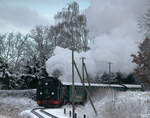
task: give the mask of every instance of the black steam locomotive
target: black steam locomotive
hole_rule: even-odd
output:
[[[63,89],[63,87],[61,83],[57,78],[50,77],[48,78],[44,79],[46,80],[42,80],[38,82],[37,95],[37,104],[41,106],[50,107],[58,107],[62,105],[64,100],[64,92],[62,91]]]

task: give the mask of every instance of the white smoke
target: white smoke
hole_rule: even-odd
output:
[[[132,59],[130,55],[136,53],[138,49],[138,41],[139,41],[144,38],[143,37],[138,31],[138,27],[137,23],[138,17],[140,17],[145,11],[147,7],[146,5],[147,1],[148,0],[131,0],[133,1],[127,0],[92,0],[91,2],[91,6],[88,8],[87,13],[88,28],[90,29],[90,35],[94,36],[94,43],[90,45],[91,50],[85,53],[75,53],[75,60],[79,68],[79,69],[81,73],[81,57],[86,57],[86,60],[85,60],[89,74],[93,76],[94,76],[98,73],[106,71],[107,73],[108,69],[108,62],[112,61],[112,71],[115,72],[119,71],[128,73],[129,72],[133,71],[135,64],[131,63]],[[72,69],[72,59],[71,50],[61,48],[57,47],[54,53],[56,55],[49,59],[46,63],[47,72],[48,72],[50,76],[52,74],[54,70],[59,69],[62,73],[63,74],[60,78],[61,80],[66,81],[71,81]],[[75,80],[78,81],[78,77],[76,72],[75,76]]]

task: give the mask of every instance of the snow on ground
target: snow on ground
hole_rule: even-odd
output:
[[[89,102],[84,106],[80,107],[76,108],[78,109],[76,110],[79,115],[82,116],[85,114],[86,114],[88,118],[150,118],[150,92],[135,92],[131,91],[125,92],[118,92],[111,90],[109,90],[107,94],[103,99],[100,94],[94,97],[94,103],[96,107],[98,114],[97,116],[95,115],[93,110]]]
[[[98,113],[98,115],[96,116],[89,102],[88,102],[83,106],[76,106],[76,111],[78,118],[83,118],[84,114],[88,117],[86,118],[150,118],[150,92],[129,91],[125,92],[119,92],[114,90],[108,89],[106,90],[99,90],[98,94],[92,95],[95,97],[92,97],[95,106]],[[63,109],[66,108],[66,116],[69,118],[69,111],[73,111],[72,110],[71,106],[67,105],[68,106],[64,106],[60,109],[48,110],[49,113],[56,114],[63,113]],[[61,117],[60,117],[58,118],[63,118]]]
[[[91,95],[93,96],[92,98],[94,102],[94,104],[98,113],[98,115],[96,116],[89,102],[88,102],[83,106],[80,105],[76,106],[76,111],[78,118],[83,118],[84,114],[88,117],[86,118],[150,118],[150,92],[132,91],[120,92],[110,89],[103,89],[105,90],[100,90],[95,94]],[[47,109],[48,112],[56,116],[58,116],[58,118],[69,118],[69,111],[72,111],[72,109],[70,105],[66,105],[59,109]],[[66,108],[66,113],[64,116],[64,108]],[[35,118],[34,116],[33,118]]]
[[[76,111],[78,118],[83,118],[84,114],[88,117],[86,118],[150,118],[150,92],[133,91],[121,92],[116,91],[111,89],[101,89],[96,93],[92,94],[93,97],[92,98],[94,102],[94,104],[98,113],[98,115],[96,116],[89,102],[87,102],[84,106],[78,105],[77,104],[75,112]],[[71,105],[66,105],[61,108],[57,109],[47,109],[46,111],[53,115],[57,116],[59,118],[69,118],[69,111],[72,111]],[[30,112],[27,113],[30,114],[31,118],[37,118]],[[64,116],[64,108],[66,108],[66,113]]]
[[[59,118],[68,118],[68,115],[64,115],[64,112],[62,108],[58,109],[50,109],[44,110],[47,112]]]
[[[14,105],[15,106],[21,110],[23,109],[23,110],[27,108],[33,108],[37,107],[37,106],[36,102],[31,99],[27,98],[23,97],[25,98],[21,97],[23,98],[17,97],[4,97],[6,98],[0,97],[0,102],[2,103],[6,103],[10,105]]]
[[[64,109],[62,108],[52,108],[50,109],[51,108],[43,110],[59,118],[69,118],[69,114],[64,114]],[[32,118],[39,118],[36,116],[32,113],[31,114],[31,110],[26,110],[22,112],[21,111],[21,115],[24,116],[28,114],[28,116],[30,116]],[[45,118],[49,118],[49,117],[41,112],[39,111],[41,110],[36,110],[36,112],[43,116]],[[71,106],[67,107],[70,109],[71,109]]]
[[[88,102],[83,106],[79,106],[81,105],[76,106],[76,111],[78,118],[83,118],[83,115],[86,114],[88,118],[150,118],[150,92],[129,91],[125,92],[120,92],[110,89],[101,89],[96,93],[92,94],[92,98],[93,100],[98,113],[98,115],[96,116],[89,102]],[[38,106],[35,101],[29,98],[21,96],[18,95],[17,97],[9,95],[7,96],[3,94],[0,94],[0,118],[37,118],[31,112],[32,109]],[[69,118],[69,113],[72,109],[70,105],[66,105],[61,108],[57,109],[47,109],[48,112],[61,118]],[[64,110],[62,109],[66,108],[66,115],[63,114]]]
[[[24,110],[26,111],[22,111],[20,114],[20,116],[24,117],[27,116],[30,118],[37,118],[33,113],[32,115],[31,110]]]
[[[33,118],[27,115],[29,114],[20,115],[21,112],[25,110],[31,109],[37,107],[37,105],[35,101],[34,101],[30,98],[31,96],[32,90],[15,90],[17,91],[13,90],[0,90],[0,118]],[[29,94],[30,92],[30,96]]]

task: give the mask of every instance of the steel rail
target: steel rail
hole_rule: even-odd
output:
[[[41,109],[40,111],[46,115],[52,118],[59,118],[45,111],[45,109]]]
[[[38,110],[42,108],[35,108],[30,111],[39,118],[45,118],[40,114],[38,113],[34,110]]]
[[[45,111],[44,112],[45,108],[35,108],[30,111],[39,118],[46,118],[37,112],[35,111],[38,110],[42,113],[46,115],[51,118],[59,118],[55,116]]]

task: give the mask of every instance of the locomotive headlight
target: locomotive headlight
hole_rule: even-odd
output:
[[[46,81],[45,85],[47,86],[48,84]]]
[[[54,92],[51,92],[51,95],[54,95]]]
[[[40,96],[41,95],[44,93],[40,92]]]

